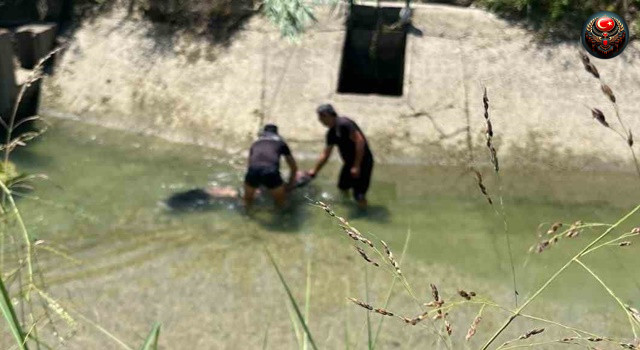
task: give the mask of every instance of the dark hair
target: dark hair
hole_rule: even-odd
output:
[[[329,115],[337,116],[337,113],[334,108],[331,104],[323,104],[319,106],[318,106],[316,110],[317,113],[320,114],[331,114]]]
[[[278,127],[274,124],[266,124],[263,129],[263,132],[268,132],[276,134],[278,134]]]

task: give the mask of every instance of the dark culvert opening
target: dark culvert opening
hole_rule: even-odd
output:
[[[399,18],[400,8],[353,5],[347,21],[347,31],[343,49],[338,88],[338,93],[378,94],[392,96],[402,96],[403,92],[406,33],[405,27],[393,28]]]

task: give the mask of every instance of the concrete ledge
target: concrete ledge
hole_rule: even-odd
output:
[[[8,30],[0,29],[0,115],[5,116],[10,111],[15,92],[16,82],[14,72],[13,49],[11,39],[11,34]]]
[[[17,44],[18,55],[22,68],[33,69],[40,59],[44,57],[54,48],[56,29],[56,24],[34,24],[32,25],[26,25],[18,28],[15,33]]]

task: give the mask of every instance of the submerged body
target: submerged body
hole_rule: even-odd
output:
[[[203,188],[198,188],[174,194],[163,201],[163,205],[169,209],[178,211],[204,209],[209,208],[217,204],[230,205],[237,205],[243,199],[243,191],[233,186],[210,186]],[[312,179],[309,175],[300,171],[296,173],[294,185],[292,189],[287,192],[303,187],[309,184]],[[256,188],[255,193],[256,198],[262,197],[264,191]]]

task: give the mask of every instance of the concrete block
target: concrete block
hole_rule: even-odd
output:
[[[51,23],[52,24],[34,24],[22,26],[17,29],[15,33],[17,44],[18,55],[22,68],[31,69],[36,65],[39,60],[47,55],[53,48],[55,43],[56,25]]]
[[[13,97],[15,95],[16,85],[16,80],[14,70],[13,51],[11,39],[11,34],[8,30],[0,29],[0,115],[5,116],[11,108]]]

